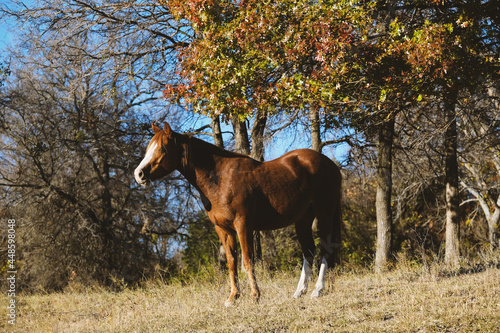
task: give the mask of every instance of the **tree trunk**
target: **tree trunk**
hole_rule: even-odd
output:
[[[310,120],[310,127],[311,145],[311,149],[321,153],[322,148],[321,147],[321,134],[320,129],[319,112],[316,107],[311,107],[309,112]],[[317,218],[315,218],[312,225],[313,232],[318,232],[318,222]]]
[[[500,225],[500,195],[495,203],[495,211],[492,219],[488,222],[490,249],[494,251],[500,248],[500,239],[498,236]],[[493,106],[497,113],[500,111],[500,93],[496,86],[488,88],[488,94],[492,100]],[[500,164],[498,161],[498,154],[494,154],[494,161],[497,171],[500,176]]]
[[[375,270],[378,274],[387,270],[391,254],[392,240],[392,208],[391,204],[392,186],[392,150],[394,135],[395,115],[391,115],[388,119],[385,119],[378,127],[379,135],[377,169],[376,213],[377,223],[377,235],[375,265]],[[390,29],[389,25],[392,20],[393,12],[392,0],[377,3],[382,7],[377,12],[379,22],[376,28],[380,34],[385,35]]]
[[[488,220],[488,224],[489,234],[488,234],[491,252],[497,250],[500,246],[500,241],[498,237],[498,228],[500,220],[500,209],[496,208],[495,211],[490,220]]]
[[[224,148],[224,146],[219,116],[213,116],[211,119],[211,127],[213,135],[215,145],[221,148]]]
[[[395,120],[392,116],[390,119],[386,120],[380,125],[379,132],[378,160],[377,171],[376,213],[377,219],[377,240],[375,264],[375,268],[376,272],[382,272],[386,270],[391,252],[392,234],[392,213],[391,204],[392,182],[392,148],[393,144]]]
[[[491,252],[495,250],[500,247],[498,236],[498,227],[500,220],[500,196],[498,196],[496,201],[492,197],[486,196],[482,192],[467,184],[463,181],[461,181],[462,187],[468,190],[468,192],[474,196],[478,202],[485,216],[487,222],[488,230],[488,238],[490,245]],[[475,173],[473,167],[469,166],[471,165],[466,163],[464,164],[466,169],[470,171],[472,175],[476,176],[478,180],[477,173]],[[497,166],[497,170],[500,170]]]
[[[321,152],[321,135],[320,128],[319,111],[316,107],[311,107],[310,112],[310,128],[311,142],[311,146],[312,150],[314,150],[318,152]]]
[[[264,161],[264,134],[265,128],[267,121],[267,116],[264,112],[259,110],[256,115],[252,129],[251,133],[252,141],[252,146],[251,157],[259,161]],[[262,256],[261,235],[260,231],[254,231],[254,239],[255,261],[262,261]]]
[[[454,267],[458,266],[460,254],[459,251],[459,235],[460,231],[459,224],[460,220],[459,205],[458,176],[457,143],[457,131],[456,112],[455,108],[456,102],[456,94],[451,94],[445,98],[445,116],[447,127],[445,134],[445,173],[446,195],[446,237],[445,262]]]
[[[267,121],[267,116],[264,112],[259,110],[256,115],[252,129],[251,133],[252,143],[252,148],[251,157],[259,161],[264,161],[264,134],[265,128]]]
[[[238,116],[233,116],[232,119],[233,131],[234,129],[235,151],[241,154],[250,155],[250,146],[247,128],[245,121],[241,121]]]
[[[392,150],[394,135],[395,115],[391,115],[389,118],[384,120],[378,128],[379,132],[377,171],[376,211],[377,225],[377,236],[375,266],[375,271],[379,273],[387,270],[391,253],[392,239],[392,209],[391,205],[392,183]],[[378,17],[377,19],[378,23],[376,28],[381,35],[385,35],[390,29],[390,24],[394,11],[393,0],[389,0],[376,3],[381,6],[376,13]]]

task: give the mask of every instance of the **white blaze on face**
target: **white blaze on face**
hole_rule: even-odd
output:
[[[139,166],[135,169],[134,174],[136,181],[140,184],[144,183],[143,182],[143,181],[139,176],[140,171],[151,161],[155,152],[157,147],[157,143],[155,141],[148,149],[144,158],[141,162]]]

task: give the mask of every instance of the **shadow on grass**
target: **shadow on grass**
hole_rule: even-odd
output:
[[[488,269],[500,269],[500,260],[492,260],[485,263],[479,263],[472,266],[466,267],[461,267],[456,269],[450,270],[443,270],[439,272],[438,276],[443,277],[455,277],[463,275],[468,275],[475,274],[483,272]]]

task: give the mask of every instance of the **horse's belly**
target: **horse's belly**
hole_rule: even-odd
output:
[[[288,205],[272,205],[270,201],[266,204],[263,204],[258,207],[254,208],[255,214],[252,214],[254,222],[254,228],[258,230],[272,230],[285,227],[295,223],[303,217],[311,204],[307,199],[302,201],[296,201]]]
[[[296,222],[292,219],[281,218],[278,218],[274,219],[260,219],[255,222],[254,230],[273,230],[283,228],[295,223]]]

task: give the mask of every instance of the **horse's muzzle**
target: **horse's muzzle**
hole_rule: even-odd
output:
[[[147,186],[149,183],[149,179],[148,179],[144,170],[145,169],[139,169],[141,170],[136,169],[134,173],[135,178],[137,182],[138,183],[142,186]]]

